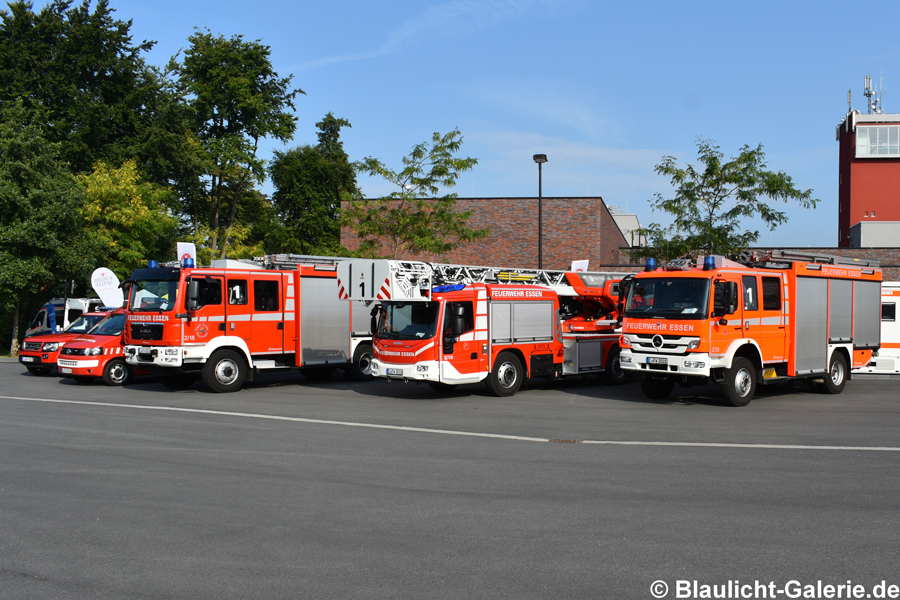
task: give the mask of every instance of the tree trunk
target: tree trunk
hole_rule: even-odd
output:
[[[19,346],[18,335],[19,323],[20,305],[18,302],[14,304],[12,331],[12,340],[10,350],[10,356],[17,357],[19,352]]]
[[[214,200],[213,206],[210,218],[210,235],[209,246],[214,255],[217,248],[219,221],[220,197],[219,192],[220,180],[213,176],[212,189]]]
[[[232,201],[231,209],[230,210],[229,223],[225,233],[225,238],[221,245],[221,260],[226,258],[227,245],[232,231],[235,218],[237,205],[243,190],[243,186],[246,182],[247,177],[243,177],[236,186]]]

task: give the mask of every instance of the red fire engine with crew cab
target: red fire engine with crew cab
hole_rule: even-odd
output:
[[[199,376],[212,391],[233,392],[260,370],[300,367],[304,375],[314,378],[328,374],[336,368],[348,369],[354,379],[367,379],[372,354],[369,311],[360,303],[336,303],[336,258],[278,254],[250,260],[214,260],[211,267],[194,267],[192,259],[164,267],[152,260],[146,269],[137,269],[125,283],[131,286],[127,315],[125,359],[130,366],[149,368],[167,388],[178,389],[189,387]]]
[[[880,286],[882,274],[877,262],[800,252],[774,250],[746,252],[736,261],[717,256],[704,256],[695,267],[689,259],[670,262],[659,270],[654,259],[648,259],[647,268],[622,286],[625,291],[621,365],[624,370],[639,374],[644,395],[654,400],[667,397],[676,382],[684,387],[711,382],[721,384],[723,394],[734,407],[750,403],[757,386],[798,378],[810,380],[815,388],[828,393],[840,393],[849,377],[851,368],[865,365],[879,346]]]
[[[450,265],[412,261],[357,259],[338,263],[339,298],[376,304],[377,317],[372,375],[395,380],[425,382],[437,389],[449,389],[456,385],[486,381],[489,390],[500,397],[515,394],[527,377],[558,378],[568,374],[605,373],[609,381],[618,382],[625,376],[618,367],[618,337],[616,314],[617,283],[624,273],[573,272]]]

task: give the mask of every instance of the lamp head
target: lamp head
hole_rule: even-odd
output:
[[[534,154],[533,157],[534,162],[539,164],[548,162],[548,158],[547,158],[546,154]]]

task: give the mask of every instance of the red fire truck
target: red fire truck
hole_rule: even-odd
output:
[[[123,351],[124,343],[124,331],[126,320],[125,310],[120,308],[115,311],[89,331],[69,341],[61,351],[58,361],[58,369],[60,377],[71,378],[80,383],[89,383],[100,378],[106,385],[119,386],[129,382],[133,376],[146,374],[146,370],[136,369],[125,363]]]
[[[123,285],[130,285],[127,315],[125,359],[130,366],[149,368],[167,388],[178,389],[189,387],[199,377],[215,392],[233,392],[260,370],[300,367],[303,374],[316,379],[338,368],[347,369],[354,379],[367,379],[372,352],[369,310],[360,303],[336,303],[336,258],[278,254],[255,259],[214,261],[211,267],[195,268],[190,258],[183,263],[162,267],[152,260],[147,268],[135,271]]]
[[[489,390],[497,396],[513,396],[527,377],[557,378],[570,374],[605,373],[607,381],[618,382],[625,376],[618,367],[618,337],[616,314],[617,284],[623,273],[574,272],[463,266],[397,260],[351,260],[338,263],[339,298],[346,300],[365,301],[378,307],[371,374],[392,380],[424,382],[441,391],[462,384],[486,381]]]
[[[752,400],[757,386],[793,379],[808,379],[816,389],[832,394],[841,392],[850,376],[850,368],[864,366],[879,347],[880,286],[882,274],[877,262],[800,252],[770,251],[745,253],[737,262],[716,256],[705,256],[694,266],[690,260],[672,261],[659,270],[654,259],[648,259],[647,268],[622,286],[628,288],[624,306],[621,365],[624,370],[639,374],[643,393],[653,400],[667,397],[676,382],[684,387],[712,382],[720,384],[725,397],[733,406],[744,406]]]
[[[31,337],[26,337],[19,355],[19,360],[32,375],[49,375],[57,366],[57,359],[60,351],[66,343],[92,329],[95,325],[108,316],[110,312],[89,312],[83,314],[62,333],[46,333]]]

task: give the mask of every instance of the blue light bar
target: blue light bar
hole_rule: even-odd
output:
[[[147,267],[150,268],[158,268],[159,264],[157,260],[148,260],[148,264]]]
[[[194,259],[189,257],[183,259],[182,264],[183,268],[194,268],[195,264]]]
[[[657,260],[654,258],[647,258],[646,260],[645,267],[645,271],[655,271],[657,268]]]
[[[453,285],[447,285],[437,286],[433,288],[432,293],[441,293],[457,291],[464,289],[466,287],[465,284],[455,284]]]

